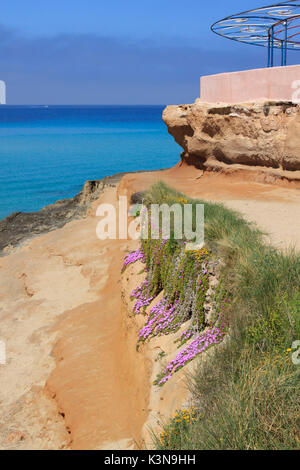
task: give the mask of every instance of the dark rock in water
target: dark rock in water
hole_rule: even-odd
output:
[[[100,180],[87,181],[84,185],[80,193],[71,199],[61,200],[38,211],[29,213],[19,212],[15,212],[0,221],[0,256],[5,254],[2,250],[7,247],[14,247],[22,243],[27,239],[62,227],[72,220],[81,218],[85,216],[91,203],[98,198],[106,186],[114,186],[119,183],[124,173],[120,173]]]

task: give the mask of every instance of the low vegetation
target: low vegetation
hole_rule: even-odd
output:
[[[174,333],[186,320],[191,320],[189,329],[181,339],[181,345],[189,341],[186,351],[192,344],[197,343],[193,350],[196,354],[170,365],[157,380],[157,384],[161,385],[189,360],[193,359],[206,349],[203,345],[214,347],[208,361],[198,361],[196,374],[186,380],[193,396],[193,407],[189,410],[179,410],[176,416],[162,426],[161,435],[155,437],[157,448],[167,450],[206,449],[296,449],[300,447],[300,418],[299,367],[292,359],[292,344],[300,338],[300,255],[292,250],[282,253],[264,243],[263,234],[236,213],[220,205],[193,200],[169,188],[161,182],[142,195],[144,205],[167,203],[171,205],[175,203],[205,204],[205,248],[202,252],[186,254],[180,241],[174,239],[143,241],[140,253],[130,256],[145,262],[148,279],[132,294],[136,300],[135,313],[144,313],[146,308],[160,291],[164,289],[164,297],[160,304],[152,309],[140,334],[139,341],[145,341],[156,335]],[[216,290],[216,310],[213,323],[208,325],[205,318],[203,307],[208,287],[206,271],[211,260],[218,260],[220,268],[218,286]],[[213,336],[212,341],[208,341],[207,333]]]

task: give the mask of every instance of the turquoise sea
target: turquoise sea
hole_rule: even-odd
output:
[[[98,179],[119,172],[160,169],[172,166],[178,162],[181,150],[169,134],[161,117],[164,106],[0,106],[0,219],[15,211],[34,211],[58,200],[75,196],[87,179]]]

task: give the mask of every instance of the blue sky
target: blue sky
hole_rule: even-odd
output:
[[[199,80],[201,75],[266,66],[266,51],[262,48],[243,45],[217,37],[210,30],[210,24],[230,14],[272,3],[267,0],[227,0],[206,0],[143,0],[11,0],[1,4],[0,31],[0,79],[7,82],[7,104],[173,104],[193,102],[199,95]],[[291,55],[289,63],[297,63],[297,56]]]

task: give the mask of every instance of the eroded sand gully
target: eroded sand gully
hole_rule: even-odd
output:
[[[109,187],[92,207],[87,218],[69,223],[65,227],[34,239],[0,260],[0,338],[7,344],[7,364],[0,367],[0,449],[64,449],[130,448],[137,446],[149,412],[149,400],[163,408],[167,396],[151,400],[151,361],[145,352],[136,353],[136,332],[133,324],[126,320],[128,312],[122,309],[120,273],[123,258],[126,252],[134,248],[138,242],[126,241],[101,241],[97,239],[95,209],[100,202],[115,202],[117,194],[130,195],[161,179],[190,195],[210,200],[222,200],[229,206],[241,211],[251,220],[255,221],[265,230],[271,233],[271,242],[281,247],[294,244],[300,249],[300,191],[293,185],[277,187],[226,175],[205,174],[193,168],[177,168],[157,173],[144,173],[125,176],[117,189]]]
[[[147,391],[147,377],[146,364],[141,356],[135,356],[130,349],[135,350],[135,341],[131,346],[122,324],[120,285],[120,272],[124,255],[134,242],[121,241],[103,242],[96,238],[96,226],[98,219],[92,215],[86,219],[73,222],[61,229],[38,238],[0,261],[1,277],[0,297],[1,301],[1,338],[7,343],[7,365],[0,368],[1,380],[0,398],[1,402],[0,435],[0,448],[100,448],[114,441],[114,446],[131,447],[138,438],[146,413]],[[113,188],[106,191],[98,202],[115,202],[115,192]],[[126,360],[128,354],[133,362]]]

